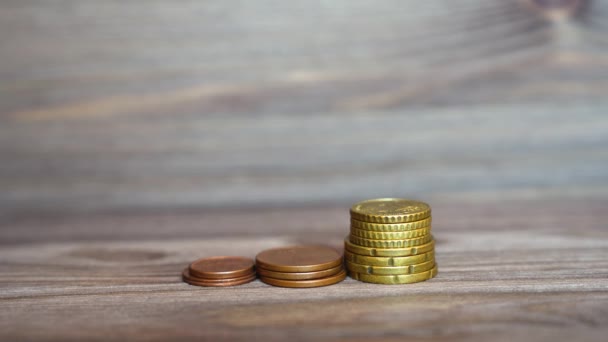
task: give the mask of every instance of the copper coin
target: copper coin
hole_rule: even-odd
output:
[[[207,278],[222,279],[239,277],[247,275],[254,271],[254,263],[252,259],[243,257],[229,256],[220,256],[216,257],[212,257],[199,259],[191,263],[189,267],[191,275],[201,278]]]
[[[185,282],[191,285],[200,286],[232,286],[244,284],[252,281],[256,279],[255,273],[252,273],[249,275],[241,277],[224,279],[206,279],[194,277],[190,274],[187,267],[182,273],[182,277]]]
[[[182,273],[182,277],[185,281],[206,282],[211,282],[236,281],[246,279],[256,275],[254,271],[249,274],[242,276],[230,278],[210,278],[198,277],[194,275],[190,272],[189,268],[185,268]]]
[[[342,264],[342,255],[337,251],[329,247],[323,246],[291,246],[266,250],[260,253],[256,257],[256,265],[261,268],[272,271],[285,272],[310,272],[326,270],[338,266]]]
[[[343,270],[335,275],[328,277],[319,279],[309,280],[286,280],[278,279],[267,277],[260,277],[261,281],[267,284],[275,286],[293,288],[306,288],[326,286],[330,285],[335,284],[342,281],[346,278],[346,272],[347,271]]]
[[[254,276],[252,276],[242,280],[237,280],[218,282],[191,281],[187,281],[188,284],[196,286],[215,287],[224,287],[242,285],[251,282],[257,278]]]
[[[289,280],[301,280],[318,279],[323,278],[334,275],[338,273],[344,268],[340,265],[326,270],[313,272],[279,272],[267,270],[260,268],[257,269],[257,275],[267,277],[278,279]]]

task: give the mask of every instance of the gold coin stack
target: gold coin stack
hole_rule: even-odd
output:
[[[382,198],[369,200],[357,203],[350,209],[351,219],[351,227],[350,234],[345,240],[345,265],[350,277],[365,282],[383,284],[404,284],[424,281],[432,278],[436,275],[438,270],[434,255],[434,240],[431,234],[431,209],[429,205],[423,202],[396,198]]]

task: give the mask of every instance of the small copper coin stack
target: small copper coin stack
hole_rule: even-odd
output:
[[[433,278],[437,273],[437,267],[434,250],[435,243],[431,232],[431,209],[429,205],[423,202],[396,198],[382,198],[359,202],[351,207],[351,225],[350,234],[345,241],[345,265],[350,277],[365,282],[383,284],[403,284],[419,282]]]
[[[346,278],[346,273],[343,267],[343,259],[342,254],[331,248],[323,246],[293,246],[266,250],[260,253],[256,257],[256,267],[260,280],[265,283],[274,286],[294,288],[304,288],[325,286],[334,284],[340,282]]]
[[[182,273],[182,277],[185,282],[191,285],[200,286],[210,286],[214,287],[233,286],[244,284],[253,281],[256,277],[253,260],[249,258],[229,256],[214,257],[199,259],[191,263]]]

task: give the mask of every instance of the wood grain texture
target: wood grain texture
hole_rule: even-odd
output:
[[[556,196],[606,194],[608,156],[606,104],[608,65],[605,16],[608,11],[608,0],[588,1],[570,16],[547,15],[574,1],[529,1],[525,0],[393,1],[228,1],[173,1],[15,0],[0,3],[0,161],[0,209],[5,212],[41,210],[70,211],[140,208],[305,205],[310,203],[346,201],[383,195],[438,196],[470,193],[516,197],[550,193]]]
[[[268,286],[259,281],[233,288],[198,288],[181,283],[180,270],[196,257],[231,254],[253,256],[262,249],[297,243],[327,243],[338,247],[348,232],[348,206],[278,210],[272,208],[230,213],[220,211],[180,213],[100,214],[76,217],[17,218],[0,226],[0,339],[5,340],[243,340],[369,340],[400,341],[405,339],[465,341],[506,340],[550,341],[566,339],[581,341],[604,341],[608,329],[608,201],[528,201],[479,203],[447,201],[433,203],[437,259],[440,266],[440,274],[432,281],[404,286],[392,286],[367,284],[350,279],[333,286],[311,289],[287,289]]]
[[[102,340],[328,340],[573,341],[604,341],[608,330],[608,122],[606,115],[608,87],[608,1],[546,0],[371,1],[357,0],[310,1],[162,0],[5,0],[0,5],[0,340],[63,341]],[[439,276],[425,283],[390,287],[347,280],[335,286],[313,289],[276,289],[258,281],[235,288],[217,289],[190,287],[179,280],[180,270],[196,257],[231,254],[253,256],[262,249],[300,243],[324,243],[339,247],[348,230],[348,203],[379,196],[413,197],[433,205]]]

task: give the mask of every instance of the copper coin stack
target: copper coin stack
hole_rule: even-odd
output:
[[[256,267],[259,278],[264,283],[275,286],[294,288],[304,288],[325,286],[334,284],[340,282],[346,278],[346,273],[343,267],[343,255],[330,247],[320,246],[291,246],[266,250],[260,253],[256,257]]]
[[[208,286],[215,287],[234,286],[244,284],[253,281],[256,277],[253,260],[249,258],[230,256],[217,256],[219,257],[202,258],[191,263],[182,273],[182,277],[185,282],[191,285],[200,286]]]
[[[365,282],[384,284],[403,284],[419,282],[433,278],[437,273],[434,250],[435,243],[431,231],[431,209],[429,205],[423,202],[396,198],[383,198],[359,202],[350,209],[351,225],[350,234],[345,241],[345,265],[350,277]]]

